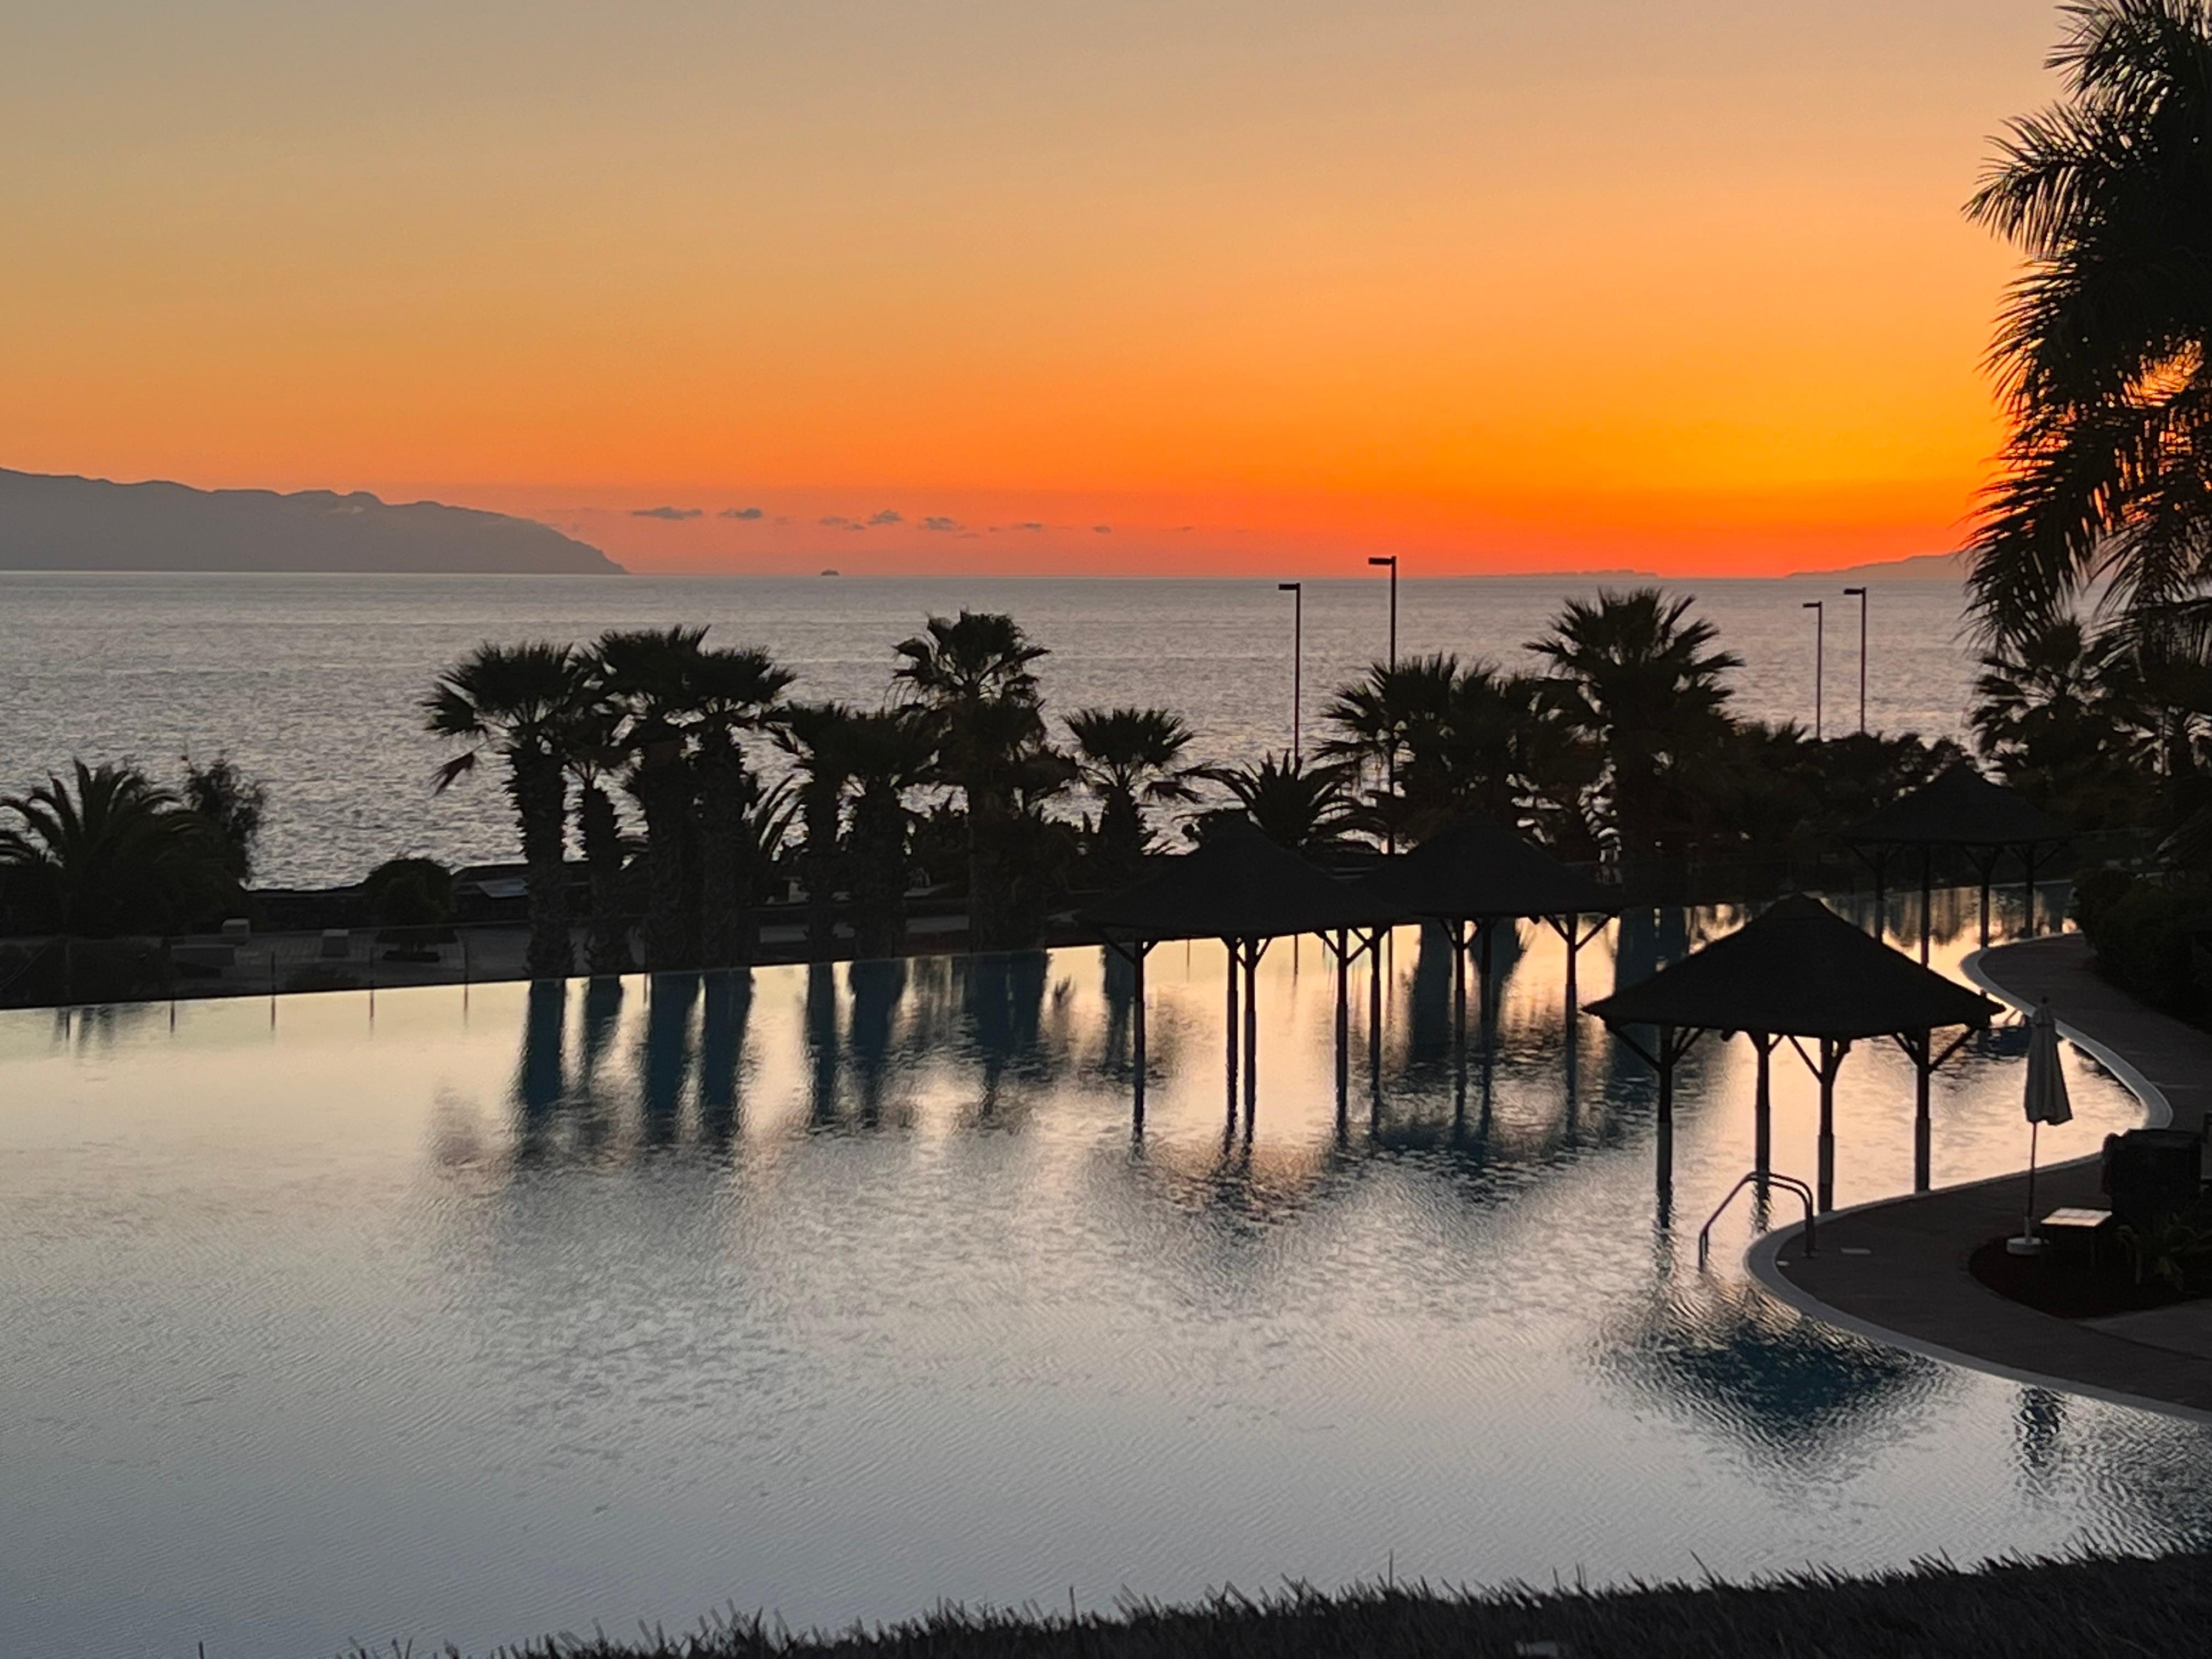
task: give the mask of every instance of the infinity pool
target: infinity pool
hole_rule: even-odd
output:
[[[1128,1116],[1126,977],[1096,950],[590,986],[431,990],[0,1016],[0,1651],[294,1659],[395,1638],[489,1646],[562,1627],[682,1626],[732,1603],[807,1624],[906,1615],[944,1598],[1059,1606],[1382,1574],[1479,1583],[1887,1564],[2095,1543],[2146,1549],[2212,1534],[2212,1437],[2175,1421],[1955,1370],[1820,1328],[1768,1302],[1737,1269],[1749,1222],[1735,1213],[1701,1273],[1695,1230],[1750,1157],[1749,1048],[1707,1042],[1681,1074],[1672,1218],[1656,1201],[1650,1074],[1594,1024],[1566,1024],[1559,944],[1529,929],[1507,969],[1495,1054],[1456,1090],[1443,950],[1406,929],[1388,959],[1381,1098],[1367,1090],[1364,977],[1354,975],[1352,1093],[1340,1118],[1334,1089],[1331,972],[1316,942],[1279,943],[1261,969],[1261,1089],[1250,1129],[1226,1112],[1219,946],[1163,947],[1150,963],[1150,1107],[1139,1137]],[[2017,1035],[1995,1033],[1940,1073],[1934,1109],[1939,1182],[2015,1167],[2023,1155]],[[1900,1056],[1867,1047],[1844,1069],[1838,1200],[1856,1203],[1909,1185],[1911,1072]],[[1737,921],[1704,912],[1631,918],[1583,954],[1584,998]],[[2047,1157],[2077,1156],[2138,1117],[2134,1100],[2089,1062],[2069,1055],[2076,1121],[2045,1139]],[[1802,1067],[1778,1061],[1777,1165],[1810,1170],[1814,1098]]]

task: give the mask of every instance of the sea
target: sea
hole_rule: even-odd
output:
[[[20,792],[71,762],[132,759],[161,778],[222,752],[268,784],[270,811],[254,878],[265,885],[347,884],[394,855],[428,855],[457,865],[515,857],[514,822],[493,772],[437,794],[432,775],[448,750],[422,732],[419,703],[441,670],[483,641],[589,641],[606,629],[707,623],[713,644],[763,647],[798,673],[793,696],[872,706],[890,696],[896,643],[960,608],[1009,611],[1049,653],[1039,666],[1052,714],[1096,705],[1158,705],[1181,712],[1196,731],[1194,759],[1230,763],[1291,747],[1318,741],[1330,692],[1390,651],[1393,607],[1388,579],[1307,581],[1296,596],[1264,580],[1181,579],[398,576],[4,573],[0,586],[0,790]],[[1738,713],[1845,732],[1860,723],[1860,609],[1843,583],[1867,582],[1864,720],[1873,730],[1959,736],[1976,668],[1954,580],[1843,576],[1672,580],[1745,664],[1734,678]],[[1554,576],[1404,580],[1396,592],[1398,654],[1449,652],[1511,667],[1538,665],[1526,648],[1567,599],[1650,579]],[[763,743],[758,763],[773,772],[781,763]]]

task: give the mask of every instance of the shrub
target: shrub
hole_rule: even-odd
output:
[[[2202,880],[2140,879],[2110,898],[2097,892],[2081,925],[2095,952],[2097,968],[2106,977],[2153,1006],[2197,1024],[2212,1024],[2212,888]]]

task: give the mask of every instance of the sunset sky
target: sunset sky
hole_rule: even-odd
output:
[[[1440,3],[353,3],[72,4],[11,7],[0,24],[0,466],[100,476],[428,496],[539,516],[645,569],[1352,573],[1364,552],[1401,550],[1420,573],[1630,566],[1680,574],[1831,566],[1953,546],[1999,431],[1980,359],[2012,257],[1960,216],[1994,131],[2051,97],[2054,9],[2019,0],[1562,0]]]

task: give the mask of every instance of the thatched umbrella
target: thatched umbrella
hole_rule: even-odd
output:
[[[1133,1015],[1136,1110],[1141,1121],[1144,1097],[1145,957],[1163,940],[1212,938],[1223,941],[1232,964],[1228,979],[1228,1073],[1233,1111],[1237,1070],[1237,1020],[1239,969],[1244,981],[1244,1098],[1248,1115],[1256,1102],[1256,968],[1269,942],[1277,938],[1310,933],[1321,935],[1337,957],[1337,1080],[1340,1106],[1345,1091],[1348,961],[1352,937],[1380,919],[1375,903],[1297,854],[1275,844],[1240,818],[1223,821],[1192,853],[1161,860],[1153,874],[1079,912],[1078,921],[1132,964],[1136,980]]]
[[[1401,857],[1388,860],[1358,884],[1361,891],[1391,915],[1439,921],[1449,931],[1455,948],[1455,1031],[1463,1082],[1465,1040],[1465,957],[1471,927],[1480,951],[1479,976],[1486,1037],[1493,1032],[1492,944],[1496,924],[1525,918],[1542,921],[1560,935],[1567,948],[1566,1000],[1571,1011],[1575,1002],[1578,950],[1621,908],[1618,890],[1601,884],[1487,817],[1476,814],[1460,818]],[[1599,918],[1587,935],[1581,929],[1585,916]]]
[[[2017,851],[2022,859],[2028,899],[2028,932],[2035,933],[2034,876],[2039,854],[2068,840],[2071,831],[2014,790],[1990,781],[1964,763],[1946,770],[1928,784],[1896,799],[1844,835],[1874,870],[1878,911],[1889,856],[1900,848],[1918,848],[1922,904],[1920,958],[1924,965],[1929,958],[1932,854],[1938,847],[1960,849],[1973,865],[1980,882],[1980,942],[1988,945],[1990,889],[1998,861],[2007,851]]]
[[[1788,1040],[1812,1070],[1820,1086],[1818,1199],[1821,1210],[1832,1207],[1834,1159],[1833,1090],[1840,1063],[1856,1040],[1891,1037],[1912,1060],[1917,1073],[1916,1182],[1923,1190],[1929,1183],[1929,1077],[1965,1038],[1936,1053],[1932,1033],[1949,1028],[1982,1029],[2000,1011],[1997,1004],[1921,965],[1853,927],[1808,895],[1784,898],[1741,928],[1588,1008],[1655,1067],[1660,1077],[1660,1176],[1662,1187],[1671,1183],[1673,1071],[1680,1059],[1707,1030],[1749,1036],[1759,1056],[1753,1169],[1763,1175],[1771,1168],[1770,1053],[1778,1040]],[[1656,1047],[1648,1049],[1630,1032],[1635,1027],[1656,1027]]]

